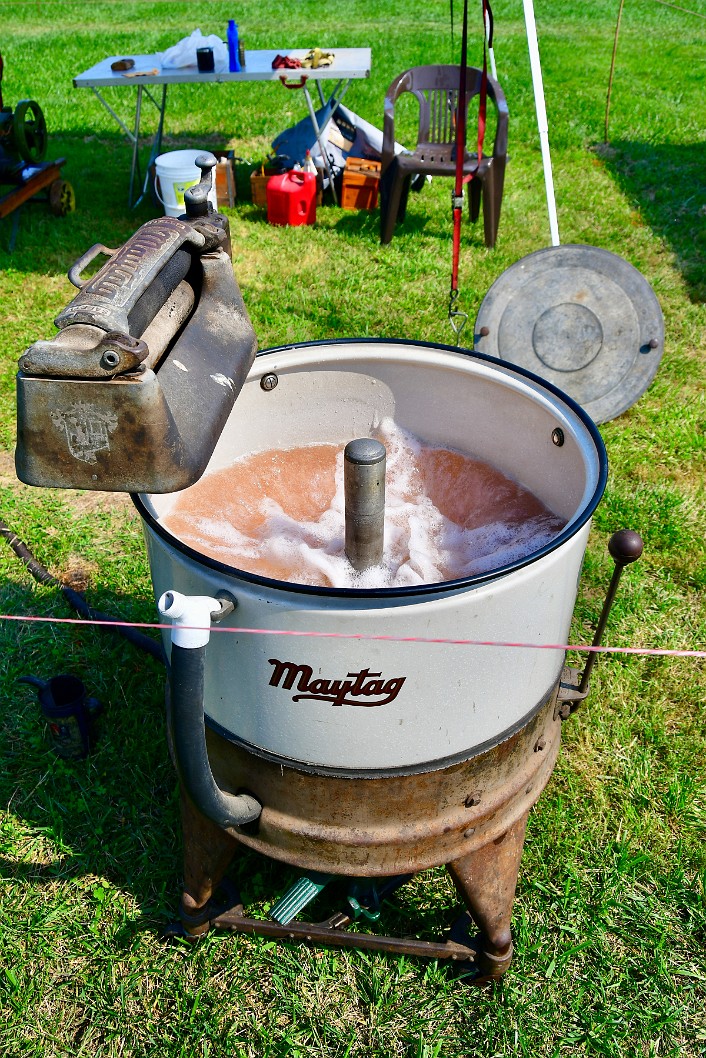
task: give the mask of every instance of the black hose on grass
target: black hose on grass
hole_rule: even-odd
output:
[[[120,622],[120,619],[94,609],[90,606],[82,594],[63,584],[38,561],[27,546],[4,522],[0,519],[0,534],[36,580],[42,584],[58,587],[73,610],[88,620],[112,623]],[[161,643],[133,628],[119,625],[114,630],[130,643],[164,663],[165,659]]]
[[[29,549],[24,543],[4,522],[0,520],[0,534],[38,582],[44,584],[60,586],[60,582],[43,566],[37,561]]]

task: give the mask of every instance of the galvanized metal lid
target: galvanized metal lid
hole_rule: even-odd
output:
[[[540,375],[574,398],[598,424],[607,421],[627,410],[643,394],[656,374],[664,347],[664,323],[660,305],[649,283],[636,268],[615,254],[596,247],[573,244],[540,250],[517,261],[496,280],[483,300],[476,321],[474,347],[478,351],[512,363]]]

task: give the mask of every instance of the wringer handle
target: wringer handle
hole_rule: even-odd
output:
[[[71,283],[80,290],[89,283],[89,279],[82,279],[82,273],[87,266],[97,257],[102,254],[111,257],[118,251],[107,247],[100,243],[96,243],[81,255],[74,263],[69,270],[68,277]]]
[[[612,534],[607,547],[614,560],[615,566],[612,577],[593,640],[591,645],[595,647],[600,646],[608,618],[617,590],[621,575],[625,566],[639,559],[643,551],[643,541],[641,537],[636,531],[624,529]],[[587,690],[590,676],[597,659],[597,653],[590,653],[579,684],[579,693],[583,695]]]
[[[201,170],[201,176],[199,182],[186,190],[184,196],[185,211],[189,218],[205,217],[214,210],[209,208],[208,196],[213,187],[213,170],[217,163],[216,157],[208,151],[195,157],[195,166]]]

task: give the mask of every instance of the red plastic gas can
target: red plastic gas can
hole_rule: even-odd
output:
[[[270,177],[266,187],[268,222],[275,225],[294,226],[316,223],[316,174],[294,170]]]

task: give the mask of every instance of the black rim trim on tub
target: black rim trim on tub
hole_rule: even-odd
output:
[[[382,588],[338,588],[300,584],[275,580],[242,570],[196,551],[170,533],[149,511],[139,494],[132,493],[131,498],[142,518],[154,532],[179,552],[198,564],[223,574],[271,589],[315,597],[338,598],[350,600],[376,598],[387,599],[406,598],[451,592],[492,581],[531,564],[556,550],[569,539],[590,519],[602,497],[607,479],[607,455],[603,441],[596,425],[583,408],[568,395],[543,378],[523,368],[483,353],[436,343],[413,340],[373,338],[350,338],[297,343],[261,350],[256,357],[317,347],[343,345],[410,347],[433,349],[463,355],[498,367],[503,373],[522,376],[560,399],[581,421],[591,436],[595,446],[599,464],[598,480],[593,495],[577,519],[564,529],[550,542],[528,556],[489,571],[447,581],[408,586]]]
[[[257,746],[239,737],[204,713],[204,724],[216,734],[237,747],[253,755],[291,770],[323,776],[357,779],[376,779],[429,773],[448,768],[479,756],[507,741],[526,727],[551,700],[558,685],[554,683],[550,689],[529,712],[498,735],[470,749],[463,750],[449,756],[428,762],[402,766],[364,769],[356,768],[342,768],[304,762],[295,758],[282,756]]]

